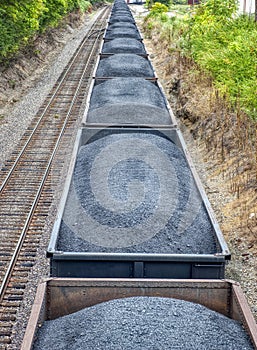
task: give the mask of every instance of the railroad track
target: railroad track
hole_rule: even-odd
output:
[[[100,11],[97,17],[87,33],[82,43],[58,80],[21,140],[18,148],[7,162],[1,172],[0,189],[0,324],[0,349],[9,349],[12,341],[12,331],[16,318],[16,314],[22,302],[25,288],[29,278],[29,274],[36,260],[37,250],[53,198],[53,194],[61,175],[63,163],[60,158],[65,156],[65,151],[73,129],[74,131],[82,104],[87,94],[100,43],[106,24],[106,20],[110,9],[107,7]],[[58,155],[58,165],[55,164]]]

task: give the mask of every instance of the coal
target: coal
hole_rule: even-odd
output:
[[[115,14],[111,16],[109,20],[109,23],[122,22],[129,22],[133,23],[135,22],[132,16],[128,15],[123,15]]]
[[[116,54],[107,58],[101,59],[98,66],[96,73],[96,77],[143,77],[154,78],[154,72],[149,60],[140,56],[133,54]]]
[[[116,23],[111,24],[108,26],[108,30],[112,30],[118,28],[127,28],[136,29],[136,25],[132,23],[126,22],[118,22]]]
[[[102,51],[102,53],[108,54],[123,53],[131,53],[143,55],[146,55],[146,51],[144,45],[139,41],[135,39],[131,38],[117,38],[110,41],[104,43]]]
[[[111,12],[111,14],[117,13],[118,12],[122,12],[131,14],[131,13],[130,9],[126,6],[114,6]]]
[[[121,38],[125,38],[123,37],[129,38],[133,38],[137,40],[142,40],[142,39],[137,29],[133,28],[114,28],[116,29],[107,30],[105,37],[105,39],[112,40],[110,39]]]
[[[58,238],[57,249],[62,251],[81,252],[113,252],[144,253],[213,254],[220,251],[214,238],[215,233],[203,204],[196,190],[192,175],[182,151],[174,144],[157,132],[144,131],[132,132],[120,131],[113,134],[104,130],[91,142],[81,147],[78,154],[71,185]]]
[[[145,104],[154,106],[165,109],[167,108],[165,99],[162,93],[158,87],[152,82],[146,80],[142,78],[128,78],[117,78],[111,79],[94,86],[91,97],[90,102],[90,110],[91,110],[107,105],[134,103]]]
[[[131,11],[128,9],[123,8],[125,9],[113,9],[111,13],[111,15],[117,14],[122,15],[127,15],[132,16]]]
[[[127,4],[123,4],[121,3],[119,4],[114,4],[112,10],[112,11],[119,10],[126,10],[130,11],[129,6],[128,8]]]
[[[113,6],[113,9],[120,8],[122,8],[129,9],[128,5],[126,3],[122,2],[115,2]]]
[[[90,111],[87,116],[86,123],[92,124],[125,125],[123,124],[146,125],[171,125],[171,119],[168,111],[161,108],[140,103],[122,103],[114,105],[107,105]]]
[[[171,120],[170,115],[163,95],[158,87],[153,83],[142,78],[125,78],[114,78],[106,81],[94,86],[91,96],[87,118],[87,123],[130,124],[148,124],[171,125]]]
[[[130,297],[132,298],[115,299],[86,308],[72,314],[64,316],[54,320],[46,321],[38,331],[33,350],[59,350],[63,349],[76,350],[94,349],[101,350],[153,350],[173,349],[196,350],[253,350],[249,337],[239,322],[231,319],[223,315],[198,304],[177,299],[156,297]]]

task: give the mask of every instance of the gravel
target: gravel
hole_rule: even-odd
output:
[[[154,72],[149,60],[137,55],[133,54],[116,54],[107,58],[101,59],[98,66],[96,73],[96,77],[143,77],[154,78]]]
[[[87,123],[122,124],[140,124],[145,125],[149,124],[162,125],[171,125],[171,119],[163,96],[159,88],[153,83],[142,78],[113,78],[95,86],[91,97],[87,119]]]
[[[213,229],[195,187],[191,173],[183,154],[177,146],[156,132],[125,132],[104,136],[107,131],[102,131],[103,136],[80,148],[69,194],[58,239],[58,250],[68,251],[103,252],[178,253],[212,254],[217,252]]]
[[[109,350],[136,350],[173,349],[196,350],[211,350],[215,349],[224,350],[248,350],[253,349],[247,334],[239,323],[201,305],[177,299],[156,297],[130,297],[132,298],[116,299],[89,307],[72,314],[53,320],[45,322],[38,332],[38,337],[33,350],[59,350],[63,349],[76,350],[84,349]]]
[[[127,28],[117,28],[109,30],[107,30],[105,37],[105,39],[111,40],[111,39],[127,37],[128,38],[133,38],[139,40],[141,40],[142,39],[137,29],[135,28],[129,28],[125,27]]]
[[[123,53],[131,53],[143,55],[146,55],[146,51],[143,43],[135,39],[131,38],[117,38],[103,44],[102,53],[108,54]]]

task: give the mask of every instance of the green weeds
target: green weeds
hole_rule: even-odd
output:
[[[250,17],[237,15],[237,4],[235,0],[207,0],[200,5],[193,7],[191,11],[183,16],[177,16],[169,19],[163,23],[157,16],[153,16],[155,22],[158,21],[158,25],[161,26],[162,37],[169,41],[169,45],[174,49],[180,51],[180,54],[191,58],[204,73],[210,75],[214,83],[221,95],[225,95],[230,103],[235,109],[239,108],[253,118],[257,120],[257,25]],[[147,21],[149,27],[149,18]]]

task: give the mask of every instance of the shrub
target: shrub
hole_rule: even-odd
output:
[[[151,18],[159,18],[160,21],[165,22],[168,20],[168,16],[166,14],[168,11],[168,7],[165,5],[159,2],[157,2],[153,4],[149,13],[146,17],[145,20],[146,21]]]
[[[0,62],[14,55],[21,47],[27,43],[29,39],[39,32],[43,31],[47,28],[57,26],[61,19],[68,13],[75,9],[79,9],[83,12],[90,10],[91,6],[90,2],[86,0],[11,0],[13,1],[5,0],[1,0],[0,9]],[[95,2],[99,0],[91,0]]]
[[[162,4],[166,6],[168,9],[171,4],[171,0],[157,0],[159,1],[151,0],[146,0],[146,7],[151,10],[153,6],[157,3],[158,4]]]
[[[17,51],[20,46],[27,42],[30,37],[37,31],[39,30],[40,24],[40,18],[46,9],[42,0],[22,0],[20,1],[14,1],[10,3],[9,1],[3,1],[0,7],[0,30],[1,34],[0,39],[0,60],[4,59],[11,54]]]

